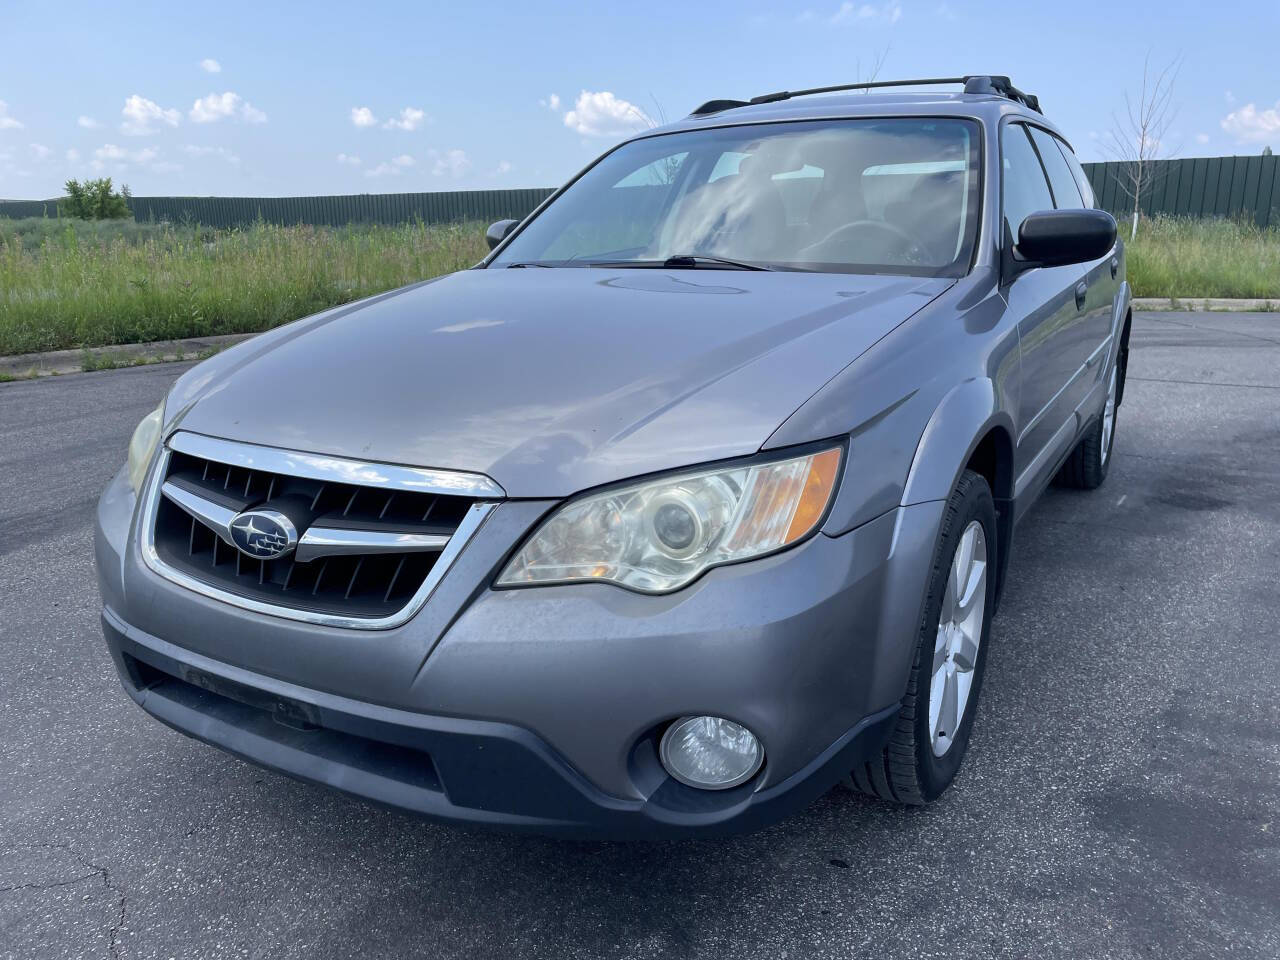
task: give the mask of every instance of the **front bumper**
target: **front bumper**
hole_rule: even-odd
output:
[[[294,623],[211,600],[157,577],[140,561],[132,528],[132,496],[119,477],[104,494],[98,513],[97,555],[106,639],[127,691],[145,710],[176,729],[264,766],[428,817],[509,828],[627,837],[733,832],[765,825],[807,804],[880,749],[894,722],[909,668],[941,505],[925,504],[893,511],[841,537],[817,536],[798,548],[764,560],[717,569],[674,596],[650,597],[595,584],[491,592],[483,586],[515,542],[544,514],[548,504],[504,502],[472,540],[421,613],[399,629],[371,632]],[[747,785],[721,792],[698,791],[667,778],[657,759],[656,742],[671,719],[697,712],[725,716],[750,726],[765,746],[766,767]]]

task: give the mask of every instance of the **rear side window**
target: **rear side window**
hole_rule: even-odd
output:
[[[1040,161],[1022,124],[1008,124],[1002,132],[1002,197],[1004,222],[1013,241],[1017,242],[1019,228],[1023,220],[1032,213],[1053,209],[1053,200]]]
[[[1037,148],[1048,176],[1056,207],[1060,209],[1079,209],[1084,206],[1079,189],[1073,174],[1057,145],[1057,139],[1045,131],[1035,127],[1028,127],[1030,134]]]
[[[1069,146],[1061,140],[1056,140],[1056,144],[1072,172],[1086,207],[1093,208],[1097,206],[1095,194],[1082,166]]]

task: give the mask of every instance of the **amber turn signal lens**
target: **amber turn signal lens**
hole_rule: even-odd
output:
[[[800,499],[785,538],[785,543],[790,543],[807,535],[821,518],[832,495],[840,464],[842,449],[834,448],[815,455],[811,458],[809,470]]]

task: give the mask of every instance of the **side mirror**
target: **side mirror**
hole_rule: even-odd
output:
[[[518,224],[519,220],[511,219],[504,219],[491,224],[486,231],[485,238],[490,250],[493,249],[505,239]]]
[[[1063,209],[1033,213],[1021,223],[1013,264],[1015,273],[1033,267],[1058,266],[1085,262],[1103,258],[1115,244],[1117,232],[1116,221],[1108,212],[1092,209]]]

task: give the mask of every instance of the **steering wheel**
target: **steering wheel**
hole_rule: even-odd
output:
[[[820,240],[803,248],[802,254],[810,255],[816,251],[826,247],[848,242],[852,238],[870,228],[889,235],[898,243],[906,260],[910,263],[921,263],[927,261],[927,245],[904,229],[890,222],[868,219],[861,219],[842,225]]]

